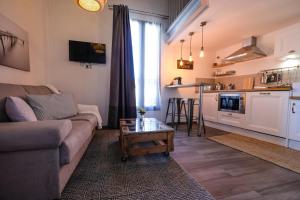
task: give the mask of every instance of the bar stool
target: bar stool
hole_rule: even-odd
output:
[[[188,135],[189,137],[192,129],[193,121],[198,119],[200,117],[202,121],[204,134],[206,133],[206,131],[204,121],[203,115],[201,116],[199,116],[199,113],[198,116],[194,117],[194,106],[199,106],[199,101],[198,104],[196,101],[198,101],[200,100],[196,98],[188,98],[187,102],[188,108],[188,118],[187,123],[188,121],[187,125]],[[200,124],[198,124],[199,127],[197,128],[200,128]]]
[[[181,117],[185,117],[186,121],[188,121],[188,119],[185,102],[184,99],[180,98],[169,98],[168,103],[166,115],[165,119],[165,123],[167,123],[168,116],[172,116],[171,117],[172,128],[176,124],[175,128],[177,131],[179,125],[181,121]],[[184,112],[183,116],[182,114],[182,109]],[[176,116],[177,118],[176,123],[175,121],[175,120]],[[170,113],[170,109],[171,107],[171,111]]]

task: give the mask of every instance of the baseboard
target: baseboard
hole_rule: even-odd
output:
[[[289,148],[300,151],[300,142],[299,141],[289,140],[288,144],[289,142],[288,146],[289,144]]]
[[[225,131],[234,133],[245,136],[268,142],[279,145],[287,147],[287,139],[274,136],[273,136],[266,134],[253,131],[232,126],[218,123],[209,121],[205,121],[205,126],[206,126],[218,129]]]

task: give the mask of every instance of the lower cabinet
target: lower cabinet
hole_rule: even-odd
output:
[[[251,130],[268,134],[281,137],[287,137],[288,104],[289,106],[289,92],[249,92],[246,96],[246,127]]]
[[[203,98],[203,115],[204,119],[209,121],[218,122],[218,100],[219,96],[218,93],[204,93]]]
[[[300,101],[298,100],[292,100],[290,101],[289,114],[289,139],[297,141],[300,141]]]
[[[290,92],[286,91],[268,91],[264,92],[246,92],[246,99],[245,114],[236,113],[232,112],[226,112],[218,111],[218,93],[205,93],[203,97],[203,115],[205,120],[238,127],[258,132],[285,138],[287,137],[288,125],[288,120],[289,100]],[[298,102],[294,101],[295,107],[293,108],[295,112],[299,112],[297,116],[294,112],[290,118],[292,124],[293,122],[292,128],[290,128],[290,133],[291,137],[295,140],[300,140],[300,101]]]
[[[243,128],[245,124],[245,115],[243,114],[227,112],[220,112],[222,111],[218,112],[218,122],[220,123]]]

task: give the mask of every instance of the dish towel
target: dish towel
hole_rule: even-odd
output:
[[[79,113],[83,114],[92,114],[96,116],[98,123],[98,124],[97,128],[100,129],[102,128],[102,118],[101,116],[97,105],[91,105],[77,104],[78,110]],[[57,94],[61,94],[61,91],[56,88],[55,86],[51,85],[46,85],[53,93]]]

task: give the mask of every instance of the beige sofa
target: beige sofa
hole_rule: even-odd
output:
[[[16,96],[24,98],[28,94],[51,94],[51,92],[47,87],[41,86],[27,86],[7,84],[0,83],[0,199],[3,200],[7,199],[11,200],[16,199],[28,199],[32,200],[37,199],[59,199],[61,193],[92,139],[97,125],[97,120],[95,116],[90,114],[80,114],[69,119],[32,122],[11,122],[7,116],[4,109],[5,101],[7,96]]]

